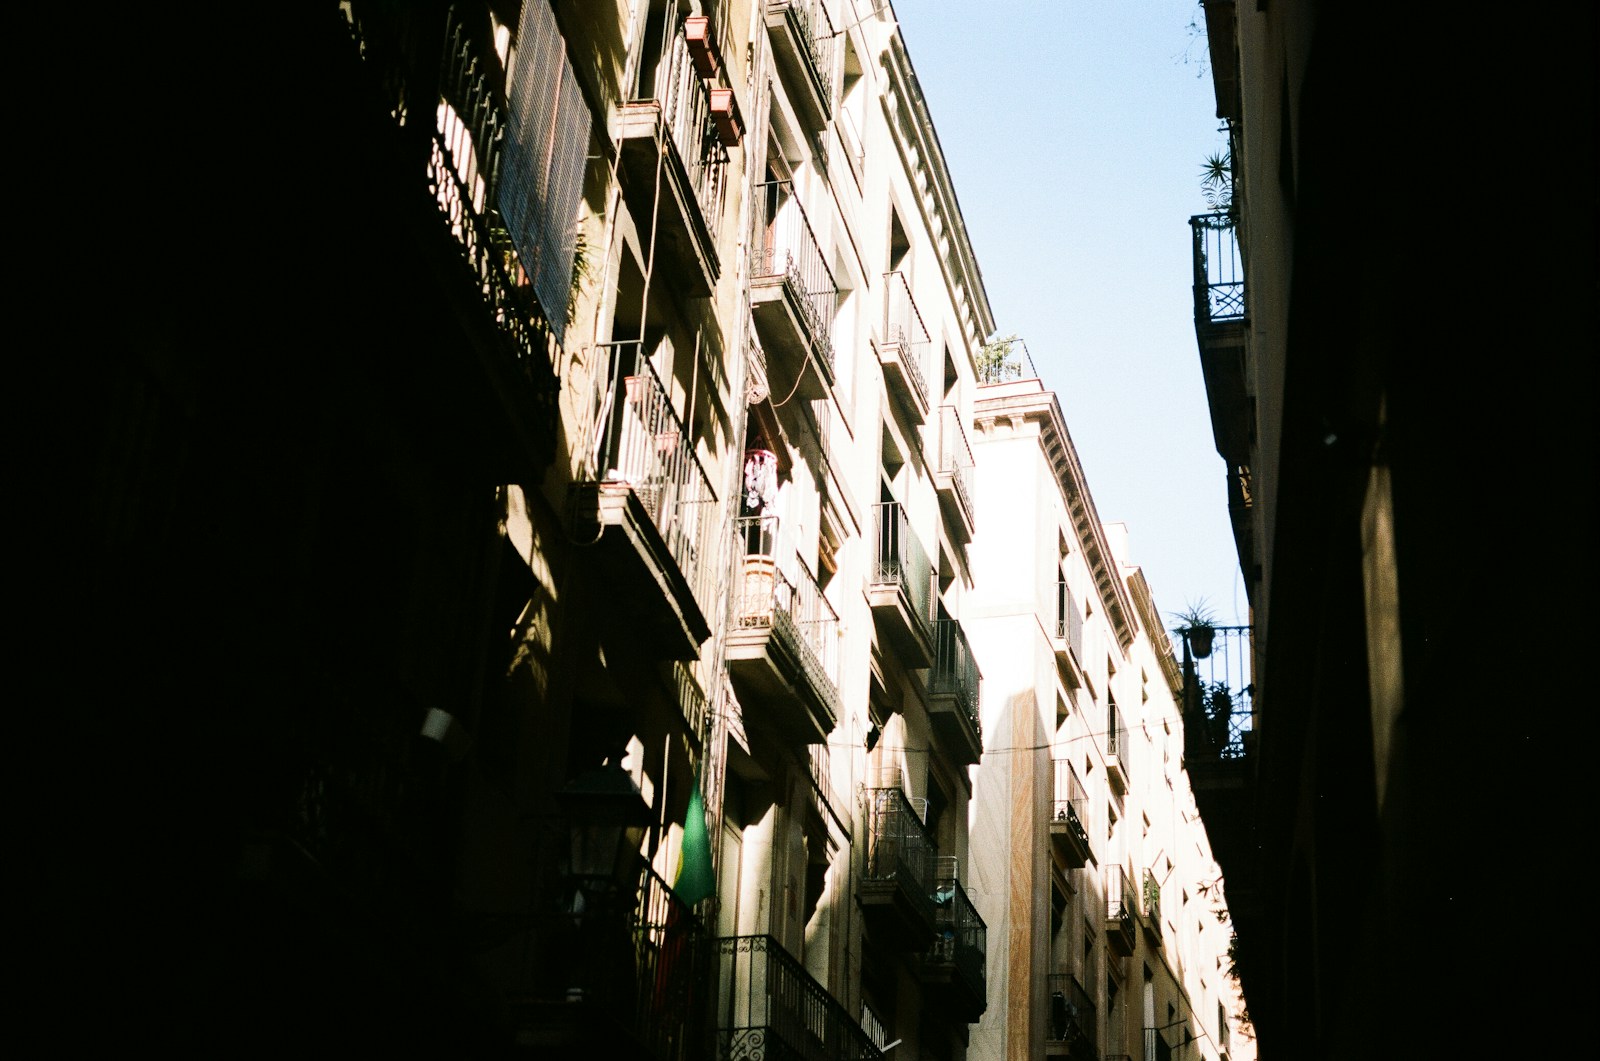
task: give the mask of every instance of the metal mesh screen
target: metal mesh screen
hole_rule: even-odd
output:
[[[528,0],[523,7],[509,94],[512,120],[499,198],[500,208],[555,338],[563,340],[575,245],[577,213],[590,132],[590,114],[565,53],[564,42],[547,0]]]

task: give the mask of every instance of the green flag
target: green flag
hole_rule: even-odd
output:
[[[716,888],[712,864],[712,857],[700,780],[700,768],[697,764],[694,782],[684,824],[684,832],[679,863],[672,887],[677,898],[687,905],[693,905],[715,894]]]

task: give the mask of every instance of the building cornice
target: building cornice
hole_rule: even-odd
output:
[[[951,302],[961,316],[968,359],[975,359],[977,349],[995,330],[993,314],[935,127],[902,37],[897,30],[890,38],[882,60],[888,82],[881,98],[891,134],[913,187],[926,230],[933,239]]]
[[[1127,580],[1139,617],[1142,621],[1152,648],[1157,656],[1169,689],[1173,691],[1174,699],[1181,699],[1182,678],[1180,665],[1174,656],[1170,639],[1161,621],[1159,612],[1155,605],[1152,592],[1141,568],[1129,565]]]
[[[1045,389],[1038,379],[981,387],[975,407],[975,423],[980,433],[993,434],[999,422],[1036,424],[1041,446],[1050,465],[1096,587],[1101,604],[1124,652],[1132,644],[1140,629],[1131,594],[1120,575],[1119,564],[1110,547],[1055,393]]]

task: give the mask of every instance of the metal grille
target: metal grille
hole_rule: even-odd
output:
[[[576,221],[592,119],[566,55],[564,43],[547,0],[528,0],[523,8],[509,90],[510,121],[499,198],[500,209],[558,343],[564,335],[576,237]]]

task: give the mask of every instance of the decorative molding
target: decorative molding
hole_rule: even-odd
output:
[[[894,141],[912,185],[925,228],[934,245],[949,296],[963,323],[964,347],[968,358],[995,329],[992,311],[933,122],[902,38],[896,31],[881,60],[888,81],[880,97]]]

